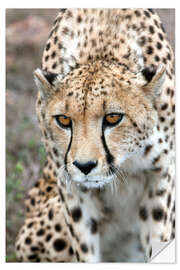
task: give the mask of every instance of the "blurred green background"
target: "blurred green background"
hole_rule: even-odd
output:
[[[45,42],[48,37],[53,21],[59,10],[54,9],[6,9],[6,70],[7,74],[6,79],[6,167],[6,257],[6,262],[16,262],[14,250],[14,245],[18,230],[23,223],[24,213],[24,206],[23,201],[29,189],[39,177],[45,160],[45,151],[41,142],[39,130],[35,112],[35,103],[37,91],[34,83],[32,74],[33,70],[40,66],[43,49]],[[174,29],[175,13],[174,9],[159,9],[157,10],[163,22],[169,38],[174,49]]]

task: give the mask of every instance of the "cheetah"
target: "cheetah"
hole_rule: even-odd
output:
[[[34,76],[38,90],[37,105],[37,114],[47,155],[42,177],[29,192],[26,202],[26,217],[23,225],[19,232],[15,247],[18,261],[41,262],[149,262],[152,252],[152,241],[168,241],[174,238],[175,230],[175,145],[174,141],[175,125],[174,80],[174,59],[173,52],[162,24],[157,14],[151,9],[65,9],[60,10],[44,49],[41,69],[35,69]]]

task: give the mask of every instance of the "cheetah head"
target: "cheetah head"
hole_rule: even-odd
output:
[[[156,98],[160,95],[165,73],[164,66],[154,70],[147,68],[136,74],[132,72],[123,64],[110,63],[98,60],[93,63],[82,65],[71,72],[62,79],[56,74],[43,71],[38,69],[34,72],[35,80],[39,90],[37,105],[37,113],[48,153],[50,151],[54,161],[62,165],[58,169],[57,167],[59,178],[65,178],[78,184],[89,188],[100,187],[113,181],[121,178],[122,172],[126,163],[134,157],[138,157],[144,150],[147,144],[148,137],[152,135],[154,127],[157,125],[157,113],[154,105]]]

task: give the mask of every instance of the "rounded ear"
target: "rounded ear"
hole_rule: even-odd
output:
[[[49,96],[51,94],[54,87],[54,83],[58,75],[58,74],[45,71],[42,70],[38,68],[33,73],[35,82],[38,89],[39,90],[42,97]]]
[[[165,80],[166,74],[166,70],[164,65],[161,65],[157,68],[149,68],[147,67],[142,70],[142,74],[145,79],[147,82],[143,87],[144,92],[146,92],[153,96],[157,96],[161,94],[162,88],[162,86]]]

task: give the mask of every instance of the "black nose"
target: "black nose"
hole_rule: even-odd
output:
[[[77,161],[74,161],[73,164],[74,165],[83,173],[86,175],[94,168],[96,167],[97,163],[97,161],[89,161],[85,163],[81,163]]]

